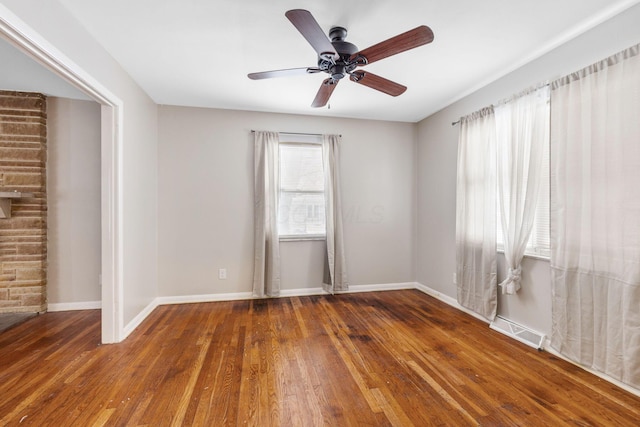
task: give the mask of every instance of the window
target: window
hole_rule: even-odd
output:
[[[550,255],[550,167],[549,144],[545,144],[545,148],[543,154],[543,168],[541,176],[541,185],[538,200],[536,206],[536,212],[532,231],[529,240],[525,254],[546,257],[547,259]]]
[[[545,155],[541,179],[542,181],[536,206],[536,210],[534,222],[525,253],[525,255],[547,258],[550,256],[550,186],[549,163],[549,152],[548,147],[545,150]],[[500,209],[497,209],[497,246],[499,251],[504,251],[504,239],[501,224],[501,214]]]
[[[279,145],[280,173],[278,217],[279,236],[284,239],[316,238],[325,237],[325,203],[322,152],[322,145],[315,143],[283,142],[282,138]]]

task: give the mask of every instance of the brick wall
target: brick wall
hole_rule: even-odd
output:
[[[34,196],[12,200],[11,218],[0,218],[0,313],[15,312],[38,312],[46,310],[47,209],[46,192],[46,98],[42,94],[0,91],[0,192],[13,191],[30,193]]]

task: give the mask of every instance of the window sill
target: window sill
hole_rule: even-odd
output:
[[[525,253],[524,256],[526,258],[531,258],[546,261],[550,261],[550,256],[546,255],[534,254],[529,253]],[[503,254],[504,256],[504,250],[502,249],[498,249],[497,252]]]
[[[279,236],[279,241],[282,242],[306,241],[325,241],[326,237],[323,235],[317,235],[313,236]]]

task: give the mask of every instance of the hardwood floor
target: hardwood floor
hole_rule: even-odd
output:
[[[346,426],[469,426],[637,426],[640,419],[640,399],[548,353],[538,352],[492,330],[487,325],[417,291],[401,291],[167,306],[160,307],[122,344],[100,346],[100,311],[47,313],[0,334],[0,425],[111,426],[165,425]]]
[[[32,317],[35,317],[39,313],[0,313],[0,333],[25,321]]]

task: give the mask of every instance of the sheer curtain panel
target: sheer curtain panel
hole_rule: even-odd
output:
[[[326,226],[326,258],[323,289],[331,293],[348,290],[348,286],[344,242],[342,212],[340,184],[340,151],[341,137],[337,135],[323,135],[323,163],[325,194]]]
[[[461,119],[458,150],[457,171],[456,220],[456,267],[457,299],[460,304],[491,320],[495,317],[497,304],[496,253],[496,159],[495,124],[493,108],[489,107]]]
[[[552,284],[552,346],[567,357],[635,387],[640,386],[640,58],[638,45],[552,83],[551,98],[551,262]]]
[[[280,260],[277,210],[278,204],[279,180],[279,135],[275,132],[254,131],[254,263],[253,296],[258,297],[265,297],[278,296],[280,291]]]
[[[508,268],[507,278],[499,285],[503,294],[514,294],[521,288],[521,264],[534,223],[543,167],[543,154],[549,141],[549,89],[546,85],[517,96],[494,107],[496,126],[497,152],[498,207],[500,214],[505,256]]]

